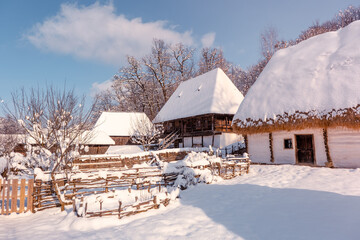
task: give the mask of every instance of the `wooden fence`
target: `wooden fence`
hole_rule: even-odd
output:
[[[165,199],[157,200],[157,199],[156,195],[151,199],[143,202],[132,204],[134,205],[123,206],[121,201],[119,201],[119,205],[117,209],[106,210],[102,210],[101,207],[101,203],[98,204],[100,204],[99,211],[87,211],[87,203],[81,203],[80,207],[84,207],[85,209],[83,215],[80,216],[84,217],[90,217],[88,218],[95,217],[110,216],[114,215],[119,217],[117,218],[121,219],[123,217],[134,215],[140,213],[145,212],[152,209],[157,209],[161,206],[159,205],[162,204],[166,207],[168,205],[170,201],[170,197],[169,197]],[[77,210],[75,206],[73,211],[77,212]]]
[[[54,193],[53,182],[51,181],[46,181],[36,180],[34,185],[33,198],[34,212],[41,211],[47,209],[56,207],[60,207],[61,205],[57,197],[55,191]],[[65,182],[62,182],[62,187],[64,183]]]
[[[21,213],[29,211],[34,212],[56,207],[60,207],[61,205],[55,193],[53,184],[57,184],[67,200],[71,200],[96,193],[104,193],[116,189],[149,189],[159,187],[159,188],[173,185],[178,176],[178,173],[163,173],[161,167],[153,167],[131,168],[132,169],[120,168],[112,168],[106,170],[106,177],[100,169],[94,169],[86,168],[78,171],[79,177],[75,177],[70,181],[63,179],[57,179],[55,182],[51,181],[44,181],[31,179],[27,180],[23,179],[20,180],[16,179],[6,181],[0,179],[0,198],[1,214],[6,215],[13,213]],[[220,163],[204,166],[200,166],[200,168],[208,168],[215,174],[227,179],[249,172],[250,162],[249,158],[233,157],[225,160]],[[121,203],[119,209],[110,213],[123,212],[121,216],[128,214],[133,214],[122,210]],[[149,209],[155,207],[155,205],[151,205],[151,201],[146,204]],[[180,155],[171,154],[168,157],[174,158]],[[89,215],[97,215],[97,213],[91,214]],[[73,174],[78,173],[74,170]],[[86,174],[85,179],[83,174]]]
[[[22,213],[30,211],[30,212],[34,212],[33,203],[33,195],[34,179],[25,180],[27,179],[20,179],[4,180],[0,179],[0,195],[1,215],[8,215],[12,213]]]
[[[107,171],[106,176],[96,175],[100,172],[96,170],[81,171],[80,173],[86,173],[89,178],[78,178],[74,177],[71,181],[67,181],[64,179],[55,180],[60,187],[60,189],[66,193],[64,193],[65,199],[70,200],[84,196],[90,195],[96,193],[105,193],[115,189],[138,189],[136,190],[155,188],[163,185],[164,187],[173,185],[178,175],[174,173],[163,174],[160,167],[143,167],[145,168],[129,169],[120,169],[109,171]]]

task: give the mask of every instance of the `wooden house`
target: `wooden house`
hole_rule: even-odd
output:
[[[96,123],[94,128],[99,131],[104,132],[109,136],[115,141],[115,145],[125,145],[132,144],[131,140],[131,136],[132,136],[137,127],[142,127],[137,125],[141,122],[148,122],[148,124],[152,124],[146,114],[141,112],[102,112],[102,113]]]
[[[220,148],[241,140],[241,136],[234,133],[231,127],[232,119],[243,98],[241,93],[221,69],[218,68],[204,74],[188,80],[181,83],[154,119],[154,123],[163,123],[165,134],[175,133],[177,137],[174,143],[175,147],[207,147],[210,145]]]
[[[115,145],[115,141],[106,133],[105,132],[94,129],[90,131],[86,131],[83,133],[79,142],[82,147],[80,150],[80,154],[83,155],[105,154],[109,148],[110,147],[114,145]]]
[[[335,167],[360,167],[360,48],[357,40],[360,35],[360,20],[336,32],[325,33],[311,38],[291,47],[276,52],[246,96],[234,118],[233,125],[236,132],[244,135],[247,148],[253,162],[283,164],[300,164]]]

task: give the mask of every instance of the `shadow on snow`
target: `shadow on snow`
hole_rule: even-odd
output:
[[[185,205],[190,205],[202,209],[213,221],[221,224],[234,233],[245,239],[358,239],[360,235],[360,197],[356,196],[349,196],[328,192],[310,190],[298,189],[272,188],[264,186],[246,184],[228,185],[214,185],[199,185],[195,188],[183,192],[181,202]]]

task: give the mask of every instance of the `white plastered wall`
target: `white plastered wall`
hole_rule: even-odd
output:
[[[308,129],[292,131],[280,131],[272,133],[273,142],[273,146],[274,164],[296,164],[296,159],[295,146],[296,144],[295,135],[301,135],[301,134],[314,136],[314,141],[315,157],[316,165],[320,166],[324,166],[327,161],[324,142],[323,137],[323,131],[320,127],[316,129]],[[250,157],[253,162],[265,163],[270,163],[269,135],[267,132],[262,134],[258,134],[248,135],[248,149]],[[284,139],[292,139],[293,147],[292,149],[284,149]]]
[[[249,134],[248,137],[248,153],[250,154],[250,158],[252,162],[257,163],[271,163],[270,160],[269,136],[268,133],[264,133],[260,134]]]
[[[328,144],[331,157],[335,167],[341,167],[360,168],[360,130],[349,129],[347,128],[338,127],[336,128],[328,128]]]
[[[183,145],[184,143],[184,147],[192,147],[192,138],[190,137],[186,137],[185,136],[184,141]]]
[[[296,142],[295,135],[313,135],[315,154],[315,164],[319,166],[324,166],[327,161],[324,142],[323,135],[323,131],[321,128],[309,129],[290,131],[281,131],[273,133],[273,141],[274,163],[283,164],[296,164],[296,156],[295,149]],[[292,138],[293,148],[291,149],[284,149],[284,139],[289,139]]]

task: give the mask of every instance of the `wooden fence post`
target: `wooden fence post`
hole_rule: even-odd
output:
[[[7,190],[6,201],[6,205],[5,207],[6,211],[6,215],[10,214],[9,213],[10,203],[10,185],[11,187],[10,182],[10,180],[8,180],[7,183]]]
[[[154,196],[154,200],[153,201],[155,210],[156,209],[160,208],[159,207],[157,203],[157,196]]]
[[[86,201],[85,206],[84,217],[85,217],[87,213],[88,203]]]
[[[11,202],[11,213],[16,212],[17,212],[17,200],[18,184],[18,179],[13,179],[12,181],[12,185]]]
[[[102,217],[102,205],[103,201],[101,200],[99,201],[100,205],[100,217]]]
[[[21,179],[20,188],[20,204],[18,213],[22,213],[24,212],[25,200],[25,193],[26,183],[26,179]]]
[[[74,196],[72,200],[73,200],[72,206],[73,204],[73,212],[77,212],[76,209],[76,205],[75,198]]]
[[[29,179],[28,182],[28,186],[27,203],[27,211],[29,211],[29,210],[33,213],[35,213],[34,202],[33,194],[34,184],[34,179]]]
[[[2,184],[0,189],[0,193],[2,193],[1,195],[2,199],[1,197],[2,203],[1,214],[3,215],[5,212],[5,192],[6,186],[5,179]],[[0,180],[1,182],[1,178]]]
[[[117,201],[119,202],[118,213],[118,217],[120,220],[121,216],[121,208],[122,202],[121,201]]]

